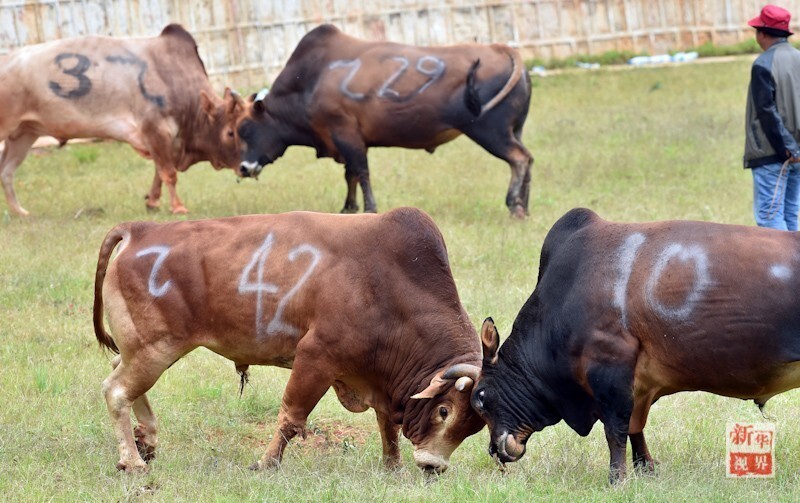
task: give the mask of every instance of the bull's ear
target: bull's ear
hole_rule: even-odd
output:
[[[201,107],[205,114],[206,114],[210,121],[214,121],[214,114],[216,110],[216,106],[213,99],[207,94],[205,90],[200,90],[200,97]]]
[[[441,377],[438,373],[431,381],[430,385],[424,390],[410,397],[412,399],[427,399],[432,398],[439,394],[444,389],[448,382],[448,380]]]
[[[481,340],[483,348],[483,365],[491,365],[495,363],[497,359],[497,353],[499,346],[499,335],[491,317],[487,317],[484,321],[481,330]]]

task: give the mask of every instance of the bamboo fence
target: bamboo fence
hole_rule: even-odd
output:
[[[301,37],[319,23],[333,23],[353,36],[373,40],[385,40],[422,45],[437,45],[473,41],[482,43],[503,42],[519,48],[525,57],[549,58],[627,50],[655,54],[686,49],[706,43],[731,44],[753,36],[746,23],[767,1],[739,0],[418,0],[0,0],[0,55],[21,46],[62,38],[94,34],[121,36],[155,36],[169,22],[182,23],[195,37],[212,81],[218,86],[230,84],[241,89],[253,89],[271,81],[280,70]],[[800,29],[800,0],[778,2],[794,14],[793,29]]]

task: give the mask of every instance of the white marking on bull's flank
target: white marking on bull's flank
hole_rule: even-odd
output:
[[[156,282],[156,278],[162,265],[170,251],[170,247],[166,246],[152,246],[137,252],[136,257],[141,257],[153,254],[157,255],[152,268],[148,283],[148,287],[149,293],[155,297],[160,297],[166,294],[172,284],[171,280],[165,281],[162,285],[158,286]]]
[[[264,283],[263,279],[265,262],[271,251],[274,241],[273,234],[269,233],[263,243],[254,253],[250,261],[245,267],[240,278],[238,289],[240,294],[256,292],[256,334],[260,336],[262,332],[263,304],[263,293],[273,294],[278,292],[278,286],[271,283]],[[252,272],[256,266],[256,282],[250,282],[249,279]]]
[[[423,85],[416,93],[420,94],[443,74],[446,68],[446,64],[440,59],[433,56],[424,56],[418,60],[416,67],[417,71],[422,74],[430,77],[430,80]],[[425,68],[425,63],[433,63],[434,67],[432,68]]]
[[[399,68],[386,80],[377,93],[378,97],[385,97],[387,94],[396,99],[400,97],[399,93],[396,90],[389,88],[406,70],[409,65],[409,62],[407,58],[400,56],[395,56],[390,60],[399,62],[400,64]]]
[[[677,243],[673,243],[665,248],[657,258],[650,276],[645,287],[645,293],[647,300],[655,312],[666,320],[679,321],[688,319],[697,302],[702,296],[704,291],[710,283],[707,254],[703,248],[698,245],[685,246]],[[655,291],[661,277],[672,258],[684,263],[693,262],[695,275],[694,280],[684,301],[679,306],[666,306],[656,298]]]
[[[785,281],[790,279],[792,276],[792,269],[785,265],[779,264],[775,264],[770,267],[770,273],[774,278]]]
[[[329,64],[328,69],[333,70],[339,68],[351,68],[350,72],[345,76],[340,85],[340,91],[349,98],[356,100],[360,100],[364,98],[365,94],[351,91],[348,86],[358,71],[362,64],[360,59],[354,59],[352,60],[338,60]]]
[[[239,294],[256,293],[256,333],[258,337],[280,333],[285,333],[292,335],[299,333],[300,329],[285,322],[282,318],[287,305],[309,278],[321,259],[322,254],[318,249],[308,244],[302,244],[289,251],[287,257],[290,262],[294,262],[303,254],[311,255],[312,259],[306,270],[298,280],[279,301],[274,315],[267,324],[264,318],[263,294],[277,294],[279,290],[278,285],[264,281],[265,267],[275,241],[273,234],[269,233],[262,245],[255,251],[250,261],[245,267],[240,278],[238,288]],[[255,270],[255,282],[251,282],[250,278]]]
[[[623,327],[627,328],[627,320],[626,299],[629,280],[632,272],[633,263],[636,257],[637,252],[646,239],[644,235],[640,233],[636,233],[627,237],[625,241],[618,251],[617,272],[616,280],[613,287],[613,305],[620,310]]]
[[[312,246],[307,244],[303,244],[291,250],[287,256],[288,260],[293,262],[302,254],[309,254],[313,257],[308,268],[298,281],[280,301],[276,310],[274,317],[267,327],[267,333],[272,334],[278,332],[285,332],[293,335],[301,332],[298,328],[288,324],[281,319],[286,306],[290,300],[307,280],[310,276],[320,260],[321,254],[319,250]]]

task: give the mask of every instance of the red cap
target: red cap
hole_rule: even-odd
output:
[[[789,29],[791,14],[784,8],[770,4],[765,6],[761,11],[759,16],[752,19],[748,22],[748,25],[757,29],[764,28],[772,30],[777,30],[783,32],[788,36],[793,34]]]

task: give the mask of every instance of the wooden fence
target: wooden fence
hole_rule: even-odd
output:
[[[544,59],[579,54],[597,54],[612,50],[626,50],[656,54],[672,50],[684,50],[707,42],[731,44],[753,36],[745,22],[757,14],[766,0],[431,0],[189,0],[0,0],[0,54],[19,46],[60,38],[94,34],[121,36],[155,35],[169,22],[179,22],[194,34],[212,80],[218,86],[229,84],[244,90],[257,88],[274,78],[301,37],[314,26],[326,22],[335,24],[351,35],[372,40],[389,40],[421,45],[458,43],[467,41],[508,43],[521,49],[525,58],[539,57]],[[776,1],[794,13],[793,29],[800,29],[800,0]]]

